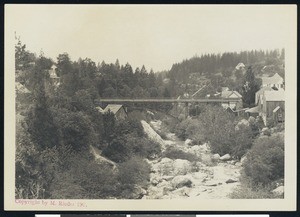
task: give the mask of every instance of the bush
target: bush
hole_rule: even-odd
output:
[[[260,185],[258,184],[266,185],[273,181],[284,177],[284,140],[282,136],[277,135],[273,135],[269,137],[260,137],[255,141],[253,146],[251,150],[247,153],[247,158],[244,164],[244,169],[245,173],[251,180],[254,185]]]
[[[150,180],[150,175],[149,177],[150,171],[150,167],[148,163],[141,158],[139,157],[133,157],[127,161],[120,164],[119,169],[119,174],[118,178],[121,184],[131,184],[133,185],[136,184],[142,184],[142,185],[146,183]]]
[[[111,141],[107,147],[103,149],[103,155],[114,161],[119,163],[122,162],[129,160],[131,157],[136,156],[145,157],[149,158],[154,155],[158,155],[161,151],[161,148],[159,144],[152,141],[150,139],[137,136],[135,133],[131,133],[126,135],[115,137],[115,139]]]
[[[254,189],[248,186],[245,186],[244,185],[237,187],[229,196],[230,198],[235,199],[268,199],[277,198],[279,197],[270,192],[271,189],[270,189],[266,187],[262,187]]]
[[[242,125],[241,126],[240,124],[239,129],[236,130],[232,137],[233,141],[231,149],[230,154],[238,158],[239,159],[251,148],[252,144],[253,131],[252,130],[250,126]]]
[[[170,147],[169,147],[163,152],[162,157],[164,157],[172,159],[181,159],[191,161],[189,162],[199,161],[200,159],[199,157],[191,153],[187,153],[181,150]]]

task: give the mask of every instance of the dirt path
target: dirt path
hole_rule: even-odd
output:
[[[191,162],[187,160],[177,159],[162,158],[150,161],[148,161],[152,169],[150,176],[150,180],[151,184],[147,190],[148,194],[143,197],[143,199],[160,199],[183,198],[214,199],[223,199],[228,198],[228,194],[232,192],[234,188],[238,186],[241,166],[237,163],[233,161],[224,162],[220,161],[216,162],[211,160],[212,155],[207,144],[191,146],[180,140],[173,134],[169,132],[166,132],[168,140],[162,140],[159,135],[150,130],[148,133],[158,141],[163,144],[164,149],[170,146],[188,153],[192,153],[201,158],[201,161],[197,162]],[[161,121],[152,121],[146,128],[150,126],[157,131],[161,130]],[[143,125],[148,125],[144,123]]]
[[[94,146],[90,146],[91,153],[92,153],[94,157],[96,162],[101,163],[105,163],[113,167],[112,168],[114,171],[117,167],[117,164],[114,162],[106,158],[101,155],[101,151],[95,147]]]

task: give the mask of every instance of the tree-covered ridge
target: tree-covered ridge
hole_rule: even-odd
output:
[[[239,90],[241,81],[243,79],[243,75],[248,66],[251,66],[255,76],[259,77],[263,74],[268,75],[274,75],[276,72],[284,78],[284,65],[285,53],[283,48],[281,51],[277,50],[265,51],[260,50],[236,52],[228,52],[221,54],[205,54],[200,56],[196,56],[178,63],[174,64],[166,76],[170,79],[171,87],[171,95],[179,95],[186,92],[192,93],[201,87],[196,85],[200,83],[209,84],[207,90],[205,90],[203,96],[208,93],[212,93],[223,86],[235,90]],[[245,67],[235,67],[242,63]]]
[[[98,111],[93,100],[104,95],[106,88],[102,89],[101,83],[104,78],[108,80],[107,84],[113,84],[118,80],[122,83],[110,88],[119,88],[126,84],[124,74],[130,65],[119,67],[115,64],[98,66],[89,59],[71,61],[68,54],[59,55],[56,63],[42,54],[38,57],[26,50],[26,47],[19,42],[16,46],[16,84],[18,88],[16,94],[16,115],[17,119],[16,128],[16,198],[62,198],[66,199],[85,198],[139,198],[139,188],[148,184],[149,166],[143,159],[148,157],[160,151],[160,147],[155,143],[149,140],[143,133],[141,124],[136,116],[117,122],[111,113],[103,114]],[[53,83],[49,74],[52,69],[56,64],[56,72],[60,79],[58,84]],[[147,82],[147,78],[156,78],[146,72],[143,66],[142,77]],[[111,161],[118,165],[115,170],[105,163]],[[106,162],[98,162],[97,158],[102,154],[103,159],[107,158]],[[114,77],[104,69],[108,67],[110,71],[114,68]],[[127,174],[132,174],[129,179]]]

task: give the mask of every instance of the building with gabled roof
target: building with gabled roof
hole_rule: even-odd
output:
[[[277,87],[275,88],[279,89],[283,88],[284,83],[284,79],[277,73],[276,72],[273,76],[269,77],[264,77],[260,78],[262,79],[262,87]]]
[[[102,107],[96,107],[97,110],[103,114],[110,112],[114,114],[117,121],[118,120],[125,120],[127,117],[127,113],[126,109],[123,105],[119,104],[109,104],[105,107],[105,109],[100,108]]]
[[[241,62],[242,63],[236,64],[238,65],[234,68],[237,70],[244,70],[246,66],[245,65],[245,64]]]
[[[262,97],[264,92],[267,91],[276,91],[270,87],[266,86],[264,87],[263,87],[258,91],[255,93],[255,104],[257,105],[261,97]]]
[[[223,89],[222,87],[221,98],[226,99],[234,99],[234,101],[230,102],[223,103],[221,104],[223,108],[227,109],[229,107],[234,110],[237,109],[239,109],[243,107],[242,104],[242,98],[241,94],[236,91],[230,90],[226,87],[224,88]]]
[[[258,105],[259,112],[266,126],[268,124],[268,120],[271,119],[278,122],[284,122],[285,116],[285,92],[284,90],[280,90],[276,91],[272,90],[274,91],[264,91],[264,92]]]

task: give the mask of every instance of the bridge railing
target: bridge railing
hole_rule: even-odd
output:
[[[95,103],[222,103],[239,102],[242,100],[240,99],[227,98],[217,99],[205,99],[207,98],[201,99],[186,99],[166,98],[120,98],[100,98],[102,99],[97,99],[96,98]]]

